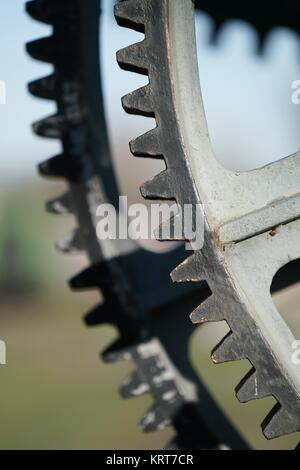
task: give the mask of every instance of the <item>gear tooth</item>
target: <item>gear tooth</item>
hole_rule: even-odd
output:
[[[66,175],[66,170],[68,166],[66,163],[66,157],[64,154],[60,154],[45,161],[41,163],[38,167],[39,171],[42,176],[53,176],[57,177]]]
[[[212,353],[212,359],[214,363],[218,363],[227,362],[238,360],[243,358],[243,354],[239,347],[238,343],[233,333],[229,332],[221,342],[214,349]]]
[[[76,181],[80,180],[82,173],[82,162],[80,158],[76,158],[75,156],[71,159],[65,154],[60,154],[45,161],[41,163],[38,167],[39,172],[42,176],[49,177],[62,177],[67,179],[70,181]]]
[[[130,148],[131,152],[134,156],[145,157],[158,157],[163,158],[163,153],[161,147],[159,128],[157,127],[140,136],[130,142]]]
[[[191,313],[190,317],[193,323],[195,324],[199,324],[212,321],[221,321],[222,319],[219,310],[218,306],[213,295],[211,295],[208,299],[201,303],[199,307],[198,307]]]
[[[299,431],[299,426],[293,421],[291,416],[286,409],[281,406],[280,403],[276,403],[276,404],[265,419],[262,424],[263,433],[267,439],[271,439],[279,437],[288,434]]]
[[[125,111],[130,114],[134,114],[151,117],[155,117],[154,116],[153,104],[151,98],[151,90],[149,85],[140,88],[126,95],[122,99],[122,105]]]
[[[139,73],[147,75],[148,71],[147,49],[145,46],[145,40],[140,42],[130,45],[122,49],[117,52],[117,61],[121,69],[125,70]]]
[[[168,170],[166,170],[155,176],[152,180],[148,181],[142,185],[140,189],[141,193],[144,198],[155,199],[169,199],[169,200],[173,199],[174,191],[172,183],[171,174]]]
[[[50,37],[41,38],[30,42],[26,44],[26,49],[29,55],[33,58],[40,61],[50,63],[54,63],[57,52],[56,44],[54,36],[48,36]]]
[[[72,214],[73,212],[71,198],[69,191],[60,196],[46,202],[46,211],[50,213],[63,215],[61,214]]]
[[[130,347],[131,347],[125,339],[121,338],[120,338],[102,352],[101,355],[104,362],[110,363],[125,360],[130,360],[131,358],[131,354]]]
[[[75,229],[63,238],[57,242],[56,243],[56,248],[60,251],[64,252],[65,253],[69,253],[78,252],[83,250],[83,245],[81,235],[79,229]]]
[[[120,393],[122,398],[124,398],[137,397],[149,392],[150,388],[148,384],[142,380],[138,372],[136,371],[135,371],[121,384],[120,389]]]
[[[69,284],[72,290],[73,289],[86,289],[95,288],[99,286],[99,273],[98,266],[96,265],[92,265],[81,272],[69,280]]]
[[[85,315],[84,320],[86,325],[89,326],[96,326],[104,324],[114,324],[114,312],[111,305],[108,300],[102,304],[97,306],[91,310]]]
[[[235,390],[237,398],[240,402],[245,403],[255,399],[263,398],[270,395],[265,389],[263,380],[260,379],[256,370],[252,368],[238,385]]]
[[[171,276],[173,282],[198,282],[202,281],[206,279],[206,275],[203,268],[203,264],[201,254],[197,251],[191,256],[185,260],[177,267],[172,271]]]
[[[50,138],[62,139],[64,134],[67,122],[64,117],[59,114],[54,114],[56,115],[49,116],[45,118],[40,120],[33,124],[33,130],[38,136]]]
[[[51,24],[53,20],[53,2],[46,0],[31,0],[26,3],[26,11],[32,18],[36,20],[47,24]]]
[[[183,228],[181,212],[173,216],[169,219],[160,224],[158,228],[154,231],[155,239],[162,241],[185,241],[186,238],[183,232]]]
[[[165,417],[163,411],[158,406],[154,406],[149,410],[147,411],[140,421],[140,425],[144,432],[151,432],[164,429],[166,427],[170,425],[170,419]]]
[[[119,25],[132,28],[140,32],[144,32],[145,10],[146,6],[147,6],[144,0],[126,0],[115,4],[114,11],[115,17]]]
[[[56,77],[53,73],[52,75],[33,81],[28,85],[29,92],[34,96],[39,98],[51,100],[55,100],[56,98]]]

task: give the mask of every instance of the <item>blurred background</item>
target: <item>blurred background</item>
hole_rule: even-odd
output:
[[[131,369],[130,363],[105,365],[99,360],[99,351],[114,339],[115,333],[110,326],[88,330],[81,321],[83,314],[96,302],[97,294],[86,293],[74,294],[69,291],[66,281],[87,264],[83,256],[64,256],[54,250],[54,241],[65,235],[74,224],[72,219],[47,215],[44,210],[44,201],[59,192],[63,183],[41,180],[35,170],[36,164],[59,152],[59,144],[33,136],[30,124],[55,110],[52,103],[32,98],[27,91],[26,83],[50,73],[51,67],[32,60],[25,53],[25,42],[50,34],[50,28],[33,21],[25,14],[23,0],[1,1],[0,34],[1,79],[7,83],[7,103],[0,106],[0,338],[7,343],[7,365],[0,367],[0,448],[5,449],[96,449],[161,448],[171,435],[170,430],[143,436],[136,423],[152,400],[148,397],[125,401],[118,397],[118,385]],[[209,129],[217,159],[226,167],[237,170],[249,170],[294,153],[300,148],[299,118],[300,107],[291,103],[292,82],[300,78],[299,38],[289,30],[277,28],[268,36],[261,55],[256,54],[258,41],[255,30],[248,25],[238,21],[229,22],[222,30],[217,48],[211,44],[212,20],[204,14],[197,14],[196,22],[200,76]],[[115,51],[138,39],[140,34],[117,27],[113,17],[111,0],[105,0],[103,7],[101,42],[105,100],[113,155],[122,192],[133,201],[139,200],[138,186],[159,170],[159,164],[130,157],[127,142],[152,126],[151,120],[126,115],[121,108],[120,97],[144,83],[146,78],[120,71],[115,60]],[[268,442],[261,436],[259,424],[272,405],[272,398],[241,406],[237,401],[233,389],[249,366],[244,362],[214,366],[209,357],[210,351],[223,334],[224,326],[208,325],[196,331],[191,346],[191,360],[219,402],[251,444],[260,449],[292,448],[300,437],[292,436]],[[296,336],[300,340],[300,288],[296,286],[276,296],[274,301]]]

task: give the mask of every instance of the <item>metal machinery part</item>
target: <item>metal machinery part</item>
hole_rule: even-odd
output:
[[[270,293],[272,280],[277,271],[289,262],[300,258],[300,153],[250,172],[234,172],[224,169],[214,157],[208,133],[199,83],[194,25],[194,4],[192,0],[123,0],[115,6],[115,15],[119,24],[145,33],[144,40],[119,51],[117,57],[120,67],[149,75],[149,84],[128,94],[122,99],[123,107],[130,113],[156,117],[156,127],[130,143],[132,154],[165,159],[166,169],[140,188],[145,198],[175,200],[182,207],[186,204],[201,204],[205,218],[205,245],[171,272],[174,282],[206,282],[212,292],[190,315],[194,324],[225,320],[231,331],[211,354],[216,363],[248,358],[252,368],[236,389],[237,398],[242,402],[273,395],[277,403],[262,424],[264,435],[269,439],[300,430],[300,380],[299,367],[292,362],[292,346],[294,337],[273,304]],[[298,270],[287,283],[295,281]],[[290,18],[291,23],[298,18]],[[282,14],[283,23],[286,17]]]
[[[207,13],[213,18],[214,30],[213,40],[217,39],[219,31],[226,21],[234,19],[242,20],[254,26],[259,38],[259,44],[258,53],[262,50],[267,36],[272,29],[276,26],[289,28],[299,33],[299,22],[300,6],[292,0],[287,0],[283,6],[281,0],[276,0],[272,1],[272,5],[267,1],[261,1],[257,0],[241,2],[238,0],[229,0],[225,3],[217,0],[195,0],[195,7]]]
[[[37,97],[57,101],[57,113],[36,123],[33,127],[36,134],[43,137],[61,139],[62,153],[41,164],[40,171],[43,176],[63,177],[68,182],[68,192],[47,203],[48,212],[60,214],[75,214],[79,227],[57,245],[65,252],[85,251],[89,260],[89,267],[70,281],[72,288],[99,288],[104,301],[84,317],[88,325],[113,324],[119,332],[119,339],[101,354],[106,362],[131,358],[136,369],[120,388],[123,397],[133,397],[148,392],[153,396],[154,406],[145,414],[140,423],[144,431],[154,431],[172,423],[176,435],[168,447],[185,449],[200,448],[247,448],[246,444],[223,415],[193,370],[188,357],[188,344],[194,328],[182,313],[187,304],[193,310],[207,295],[208,290],[205,284],[194,286],[185,285],[173,287],[168,274],[172,267],[182,261],[186,255],[183,247],[170,253],[158,254],[148,252],[133,243],[117,241],[98,241],[96,234],[96,209],[102,202],[110,202],[117,208],[119,192],[113,170],[106,128],[100,78],[99,53],[99,0],[34,0],[27,3],[27,11],[34,19],[53,25],[53,35],[31,42],[27,46],[28,53],[35,59],[54,64],[54,70],[51,76],[37,80],[29,85],[30,92]],[[173,325],[170,336],[170,321]]]

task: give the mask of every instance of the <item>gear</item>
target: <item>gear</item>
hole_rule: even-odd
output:
[[[122,101],[124,109],[130,113],[155,117],[157,126],[131,143],[131,150],[134,155],[163,156],[167,169],[141,187],[142,196],[151,199],[175,199],[180,206],[201,204],[205,215],[203,247],[171,273],[174,281],[207,281],[212,294],[191,314],[194,323],[225,320],[232,330],[213,352],[214,363],[248,358],[253,367],[237,388],[237,396],[241,402],[272,395],[278,402],[263,423],[263,432],[268,439],[300,430],[300,383],[299,368],[291,361],[293,336],[272,303],[270,289],[273,277],[278,270],[290,261],[300,258],[299,238],[300,232],[300,153],[257,170],[246,173],[231,172],[221,167],[214,158],[208,134],[199,84],[194,23],[194,5],[192,0],[123,0],[114,8],[117,21],[122,25],[144,33],[145,39],[118,52],[117,59],[122,68],[149,74],[149,84],[125,96]]]
[[[212,42],[217,42],[219,33],[224,24],[229,20],[235,19],[244,21],[252,25],[256,30],[259,36],[259,45],[258,52],[262,52],[264,46],[265,40],[267,36],[275,26],[285,27],[293,30],[299,33],[299,23],[298,19],[300,14],[300,8],[298,4],[292,0],[286,1],[283,7],[281,2],[277,0],[272,2],[271,6],[266,2],[261,2],[257,0],[242,3],[237,0],[229,0],[225,3],[221,3],[217,0],[195,0],[195,7],[208,14],[214,19],[214,32],[212,38]]]
[[[72,288],[99,288],[104,298],[104,303],[94,308],[86,317],[87,325],[113,324],[119,332],[119,339],[101,354],[106,362],[130,358],[137,368],[121,387],[122,397],[137,396],[150,391],[154,399],[154,407],[141,419],[141,427],[148,432],[172,424],[177,432],[171,447],[184,448],[222,448],[228,446],[235,448],[246,448],[245,444],[222,414],[194,372],[188,360],[188,343],[194,328],[182,319],[182,309],[187,303],[193,308],[205,297],[207,289],[205,285],[193,287],[179,285],[177,289],[172,288],[167,272],[184,258],[184,249],[180,248],[174,252],[159,255],[147,252],[133,244],[109,241],[101,242],[96,237],[96,209],[102,202],[111,202],[116,208],[119,193],[112,167],[104,114],[103,100],[100,85],[98,38],[99,28],[99,0],[33,0],[27,4],[27,11],[34,19],[51,24],[54,28],[52,36],[29,43],[27,47],[31,57],[54,64],[54,72],[52,76],[35,81],[29,85],[30,92],[40,98],[55,100],[57,104],[57,113],[52,117],[44,119],[33,126],[39,136],[58,138],[62,141],[63,153],[41,164],[40,171],[44,176],[62,177],[67,180],[69,189],[65,194],[47,203],[48,211],[61,214],[73,213],[78,221],[78,228],[57,244],[64,252],[85,251],[89,258],[90,266],[70,281]],[[169,336],[169,323],[171,316],[176,322],[173,340]],[[147,271],[142,278],[139,274],[142,266],[147,266]]]

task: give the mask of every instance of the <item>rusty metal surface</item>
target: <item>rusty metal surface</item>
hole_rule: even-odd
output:
[[[144,197],[152,199],[175,199],[179,205],[201,203],[205,216],[205,240],[204,247],[174,270],[172,276],[174,281],[207,281],[212,294],[191,314],[195,323],[226,320],[232,332],[213,351],[213,361],[222,362],[247,358],[253,367],[237,388],[237,395],[241,402],[272,395],[278,402],[263,422],[263,432],[268,439],[300,430],[300,368],[291,362],[293,336],[270,300],[270,288],[273,276],[279,268],[288,262],[299,258],[300,198],[300,166],[299,153],[288,158],[249,173],[230,172],[218,165],[213,155],[207,129],[198,76],[194,22],[194,3],[190,0],[125,0],[118,3],[114,11],[120,24],[145,33],[145,39],[118,52],[117,59],[122,68],[149,74],[149,84],[125,96],[122,101],[124,109],[131,113],[155,117],[157,127],[130,143],[134,155],[163,156],[167,169],[142,186],[141,191]]]

